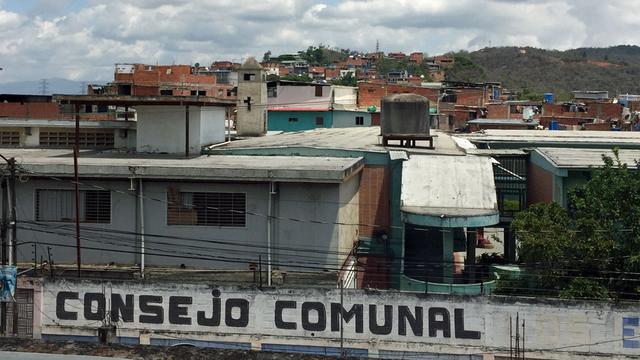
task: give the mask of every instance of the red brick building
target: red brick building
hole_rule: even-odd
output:
[[[436,103],[441,91],[439,88],[428,88],[406,85],[381,83],[367,82],[360,82],[358,85],[358,107],[363,108],[371,106],[375,106],[379,108],[382,97],[393,94],[411,93],[420,95],[425,97],[435,104]]]
[[[197,74],[191,65],[156,65],[134,64],[116,64],[113,84],[118,95],[151,96],[167,95],[172,96],[204,96],[220,98],[229,98],[234,96],[230,91],[232,86],[224,84],[217,84],[215,76],[208,74]],[[219,62],[218,66],[230,66],[231,62]]]
[[[421,52],[412,52],[409,57],[409,61],[419,64],[423,62],[424,58],[424,54]]]

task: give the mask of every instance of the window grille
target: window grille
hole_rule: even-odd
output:
[[[15,146],[19,146],[20,142],[20,135],[19,131],[0,131],[0,145]]]
[[[242,227],[246,226],[246,193],[198,192],[180,192],[174,189],[168,189],[167,219],[168,225],[188,225],[209,226]]]
[[[40,131],[40,145],[44,147],[73,147],[75,144],[75,132],[71,131]],[[79,137],[79,146],[82,148],[108,148],[114,146],[114,134],[111,130],[110,132],[80,132]]]
[[[36,221],[59,222],[71,222],[75,221],[75,192],[72,190],[48,190],[38,189],[36,192]],[[80,221],[84,223],[111,223],[111,195],[109,191],[103,190],[82,190],[79,192],[80,200]]]

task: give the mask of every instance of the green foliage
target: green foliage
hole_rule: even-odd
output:
[[[263,56],[262,62],[269,62],[271,61],[271,57],[272,53],[271,50],[266,51]]]
[[[470,81],[500,81],[509,89],[522,89],[527,88],[534,93],[554,92],[558,101],[569,101],[571,91],[584,89],[607,90],[610,94],[623,93],[640,93],[640,83],[636,80],[640,75],[640,46],[616,46],[607,48],[582,48],[563,51],[538,49],[534,48],[502,47],[487,48],[472,52],[460,52],[452,54],[460,65],[454,64],[445,77],[449,80]]]
[[[461,52],[453,55],[454,59],[454,63],[446,72],[445,79],[451,81],[481,82],[489,81],[486,72],[482,66],[474,62],[468,53]]]
[[[519,242],[520,259],[536,281],[535,286],[562,297],[585,297],[604,298],[608,297],[639,298],[640,292],[640,240],[640,172],[628,168],[619,158],[618,149],[613,149],[614,157],[603,156],[604,167],[593,169],[591,178],[586,184],[569,191],[568,211],[555,203],[534,205],[517,215],[511,226]]]
[[[280,80],[289,81],[303,82],[308,83],[313,81],[313,79],[306,74],[302,75],[288,75],[280,77]]]
[[[357,86],[357,81],[356,77],[353,76],[351,72],[347,72],[346,74],[338,79],[334,80],[332,83],[335,85],[349,86],[353,87]]]
[[[567,286],[560,291],[559,296],[563,298],[579,298],[602,299],[607,299],[609,296],[607,289],[596,281],[579,277],[571,279],[571,280]]]

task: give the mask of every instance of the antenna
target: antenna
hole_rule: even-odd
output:
[[[44,78],[40,80],[40,89],[41,95],[47,95],[49,91],[48,86],[48,80],[45,78]]]

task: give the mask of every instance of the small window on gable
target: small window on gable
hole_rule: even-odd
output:
[[[254,81],[255,79],[255,74],[249,73],[245,73],[244,76],[244,80],[247,81]]]

